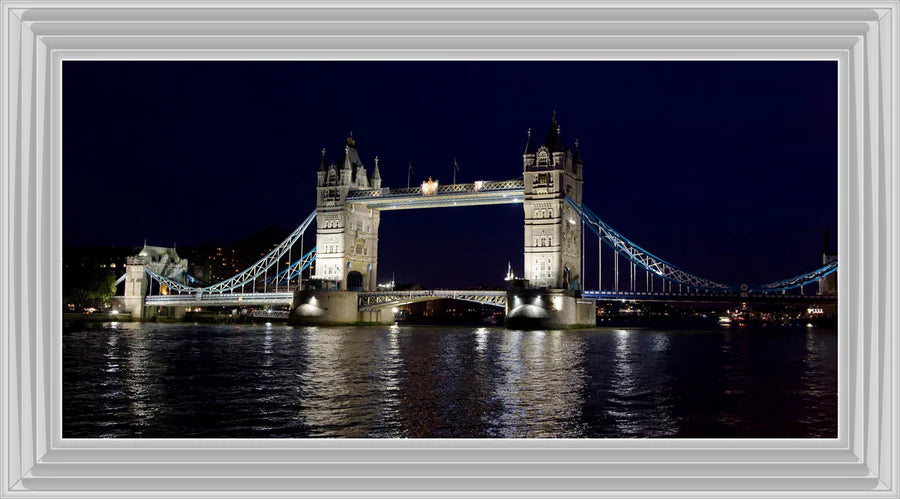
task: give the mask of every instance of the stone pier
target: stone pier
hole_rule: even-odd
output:
[[[594,301],[580,298],[577,292],[570,290],[536,289],[529,288],[513,288],[507,291],[506,327],[510,329],[563,329],[582,326],[587,327],[596,325],[596,305]]]

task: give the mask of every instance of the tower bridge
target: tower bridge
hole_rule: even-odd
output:
[[[364,166],[352,135],[346,141],[339,161],[329,162],[324,148],[316,177],[316,208],[288,237],[252,266],[222,282],[200,287],[187,272],[187,264],[173,249],[146,246],[126,263],[124,303],[134,317],[146,318],[166,309],[182,315],[187,307],[204,306],[290,305],[292,322],[321,324],[363,321],[393,322],[392,308],[414,302],[449,298],[505,308],[509,327],[555,327],[595,323],[595,301],[613,299],[678,301],[712,299],[786,297],[788,291],[813,292],[823,299],[833,299],[836,256],[826,250],[823,267],[786,279],[753,287],[730,286],[690,273],[643,249],[613,228],[582,203],[583,167],[577,140],[572,148],[565,147],[555,113],[543,142],[537,143],[529,129],[522,158],[522,176],[514,179],[444,185],[432,179],[410,188],[383,188],[377,156],[371,172]],[[522,203],[524,215],[523,276],[509,281],[507,291],[436,290],[377,292],[378,240],[381,211]],[[598,253],[597,289],[585,290],[585,236],[597,235]],[[315,222],[315,246],[307,251],[304,238]],[[612,254],[605,261],[607,276],[612,274],[612,286],[604,277],[604,252]],[[302,273],[314,269],[305,284]]]

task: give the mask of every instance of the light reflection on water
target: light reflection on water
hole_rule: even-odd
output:
[[[836,437],[836,332],[824,329],[724,329],[712,331],[665,331],[645,329],[607,329],[564,331],[510,331],[493,328],[435,327],[314,327],[119,323],[91,329],[64,329],[64,437],[489,437],[493,438],[628,437]]]

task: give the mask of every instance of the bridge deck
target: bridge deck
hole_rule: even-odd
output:
[[[836,295],[796,295],[776,293],[743,295],[739,294],[656,292],[605,291],[585,290],[582,295],[584,299],[605,300],[618,300],[668,302],[735,302],[739,301],[766,302],[836,302]],[[440,299],[455,299],[499,307],[506,307],[506,291],[498,290],[417,290],[407,291],[359,292],[359,308],[365,310],[402,305],[416,302]],[[175,295],[154,295],[146,297],[145,304],[152,306],[241,306],[264,305],[292,305],[293,292],[271,292],[269,293],[228,293],[195,295],[191,294]]]
[[[488,290],[416,290],[412,291],[392,291],[359,293],[359,309],[364,310],[371,310],[393,306],[399,306],[417,302],[441,299],[454,299],[498,307],[506,307],[506,291]]]
[[[703,302],[714,303],[737,302],[765,302],[772,303],[791,302],[795,303],[802,302],[826,303],[836,301],[837,297],[833,294],[817,295],[805,295],[774,293],[751,293],[747,294],[733,293],[713,293],[693,292],[689,293],[669,292],[645,292],[584,290],[583,298],[602,301],[611,301],[620,300],[654,302]]]
[[[273,292],[271,293],[231,293],[168,295],[154,295],[145,297],[145,304],[153,306],[183,306],[187,307],[198,306],[236,306],[259,305],[292,305],[293,292]]]
[[[396,189],[387,188],[353,191],[348,194],[346,202],[364,204],[369,208],[388,211],[392,210],[484,205],[522,203],[524,193],[524,181],[519,179],[498,182],[487,181],[464,184],[453,184],[439,186],[435,194],[425,195],[421,186]]]

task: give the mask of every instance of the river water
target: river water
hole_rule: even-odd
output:
[[[499,438],[756,437],[837,437],[837,333],[831,328],[726,328],[710,330],[606,329],[559,331],[514,331],[468,327],[315,327],[125,323],[106,323],[101,326],[65,325],[63,336],[63,437],[99,437],[183,438],[187,437],[250,438],[358,437]]]

